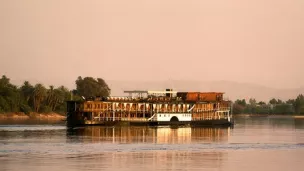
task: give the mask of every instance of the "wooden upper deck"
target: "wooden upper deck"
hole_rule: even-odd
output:
[[[153,103],[162,102],[173,102],[171,103],[178,102],[176,103],[183,102],[193,103],[200,102],[219,102],[223,101],[223,92],[185,92],[165,91],[140,91],[134,90],[136,91],[125,91],[125,93],[129,93],[129,96],[123,97],[107,97],[103,99],[106,101],[118,101],[118,102],[122,101],[126,101],[131,102],[129,101],[140,102],[155,102]]]

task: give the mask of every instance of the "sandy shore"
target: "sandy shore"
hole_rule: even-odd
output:
[[[6,119],[15,120],[26,120],[31,119],[48,120],[64,120],[65,118],[65,116],[55,113],[31,113],[27,115],[28,114],[20,113],[6,113],[4,114],[0,114],[0,120],[8,120]]]
[[[268,115],[264,114],[237,114],[233,116],[238,117],[247,117],[262,116],[277,117],[288,117],[299,118],[303,119],[302,118],[304,119],[304,115],[296,115],[280,114],[272,114]]]

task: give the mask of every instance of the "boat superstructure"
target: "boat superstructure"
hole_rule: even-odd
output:
[[[90,98],[83,101],[67,101],[67,119],[68,125],[109,125],[116,124],[139,125],[165,125],[176,124],[207,125],[231,125],[231,120],[232,116],[230,110],[231,102],[223,99],[223,92],[177,92],[167,88],[166,91],[124,91],[130,95],[129,96],[117,97]]]

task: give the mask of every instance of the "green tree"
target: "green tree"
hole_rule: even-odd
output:
[[[51,85],[47,91],[46,101],[46,105],[49,106],[50,110],[53,111],[55,107],[56,103],[56,99],[57,100],[55,95],[54,86]]]
[[[278,103],[276,99],[274,98],[270,100],[269,103],[273,105]]]
[[[34,110],[35,112],[39,112],[41,106],[43,101],[46,97],[47,95],[47,91],[45,87],[41,84],[36,84],[34,89],[33,100]]]
[[[257,114],[269,114],[270,113],[270,109],[268,105],[264,104],[256,106],[255,111]]]
[[[286,101],[287,104],[291,104],[294,105],[295,103],[295,99],[290,99]]]
[[[299,114],[304,114],[304,97],[301,93],[300,95],[298,95],[296,99],[294,104],[295,110],[296,113]]]
[[[20,92],[23,97],[25,101],[25,102],[29,103],[30,99],[33,97],[34,87],[27,81],[26,80],[20,88]]]
[[[0,95],[0,113],[2,113],[10,111],[9,105],[4,97],[5,96]]]
[[[77,95],[75,95],[77,91],[69,91],[66,87],[62,86],[55,88],[51,86],[47,89],[41,84],[36,84],[35,86],[31,85],[28,81],[25,81],[22,86],[18,88],[17,86],[10,83],[10,79],[4,75],[0,79],[0,113],[13,112],[21,112],[28,113],[32,111],[37,112],[44,112],[42,113],[51,112],[64,113],[66,110],[66,105],[65,101],[70,99],[72,94],[74,94],[74,98],[76,100],[81,98]],[[106,83],[102,79],[98,79],[94,80],[99,84],[98,94],[104,94],[109,93],[109,89],[108,89]],[[87,82],[85,78],[84,85],[86,86]],[[107,90],[106,93],[103,91]]]
[[[55,111],[59,113],[65,112],[66,110],[66,103],[65,105],[66,100],[69,100],[71,95],[70,91],[65,87],[63,86],[61,86],[56,89],[55,90],[55,95],[56,99],[55,103],[56,102],[53,107],[53,111]]]
[[[25,81],[21,87],[19,89],[20,94],[22,99],[22,103],[20,107],[20,111],[25,113],[29,113],[29,112],[33,111],[33,97],[34,87],[27,81]]]
[[[18,90],[17,86],[14,85],[10,83],[10,79],[3,75],[1,79],[0,80],[0,98],[1,96],[0,103],[0,111],[3,112],[18,112],[20,111],[21,99],[20,94]]]
[[[292,114],[294,113],[294,109],[292,105],[290,104],[284,103],[280,103],[282,104],[276,104],[273,109],[272,113],[277,114]]]
[[[254,98],[250,98],[249,100],[249,104],[253,106],[257,105],[256,104],[256,100]]]
[[[246,109],[246,101],[245,99],[239,100],[241,99],[237,99],[234,103],[232,107],[234,109],[232,109],[234,114],[240,114],[244,113],[245,107]]]
[[[91,77],[87,77],[83,78],[79,76],[76,82],[77,91],[80,96],[89,97],[104,96],[109,96],[110,94],[110,89],[107,84],[103,79],[99,78],[98,77],[96,81],[95,79]]]
[[[5,86],[9,85],[10,83],[10,79],[8,78],[4,75],[2,75],[2,78],[0,80],[0,86],[4,87]]]
[[[66,111],[66,106],[65,102],[70,98],[70,92],[66,87],[62,86],[58,87],[59,88],[54,88],[54,86],[50,86],[49,89],[46,89],[45,98],[42,98],[45,100],[42,100],[40,107],[40,109],[38,109],[39,112],[48,113],[52,112],[63,113]]]
[[[232,107],[233,109],[232,108],[233,114],[240,114],[244,113],[244,109],[245,107],[239,104],[235,103],[234,103]]]
[[[235,102],[235,103],[240,105],[244,107],[247,105],[246,102],[246,100],[245,99],[239,100],[238,98]]]

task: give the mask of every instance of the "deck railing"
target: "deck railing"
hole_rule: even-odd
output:
[[[148,118],[136,118],[120,117],[94,117],[93,120],[96,121],[139,121],[144,122],[148,121]]]

